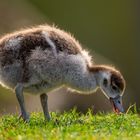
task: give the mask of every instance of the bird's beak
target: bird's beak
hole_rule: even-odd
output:
[[[122,105],[122,97],[120,96],[118,96],[114,98],[110,98],[110,101],[113,107],[113,111],[117,113],[118,115],[121,111],[121,113],[124,113],[124,109]]]

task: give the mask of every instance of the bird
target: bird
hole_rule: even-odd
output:
[[[8,34],[4,35],[0,38],[0,85],[4,87],[9,89],[14,92],[18,101],[20,108],[21,114],[20,116],[23,120],[28,122],[30,119],[30,115],[26,110],[24,98],[24,94],[27,93],[39,96],[42,107],[45,120],[50,120],[51,118],[48,108],[48,93],[53,90],[64,86],[70,89],[75,91],[80,94],[84,94],[86,95],[95,93],[97,89],[101,89],[104,95],[108,98],[112,105],[115,112],[118,113],[123,113],[124,111],[122,103],[122,96],[124,92],[125,88],[125,82],[124,78],[119,70],[112,66],[104,65],[100,65],[93,63],[93,59],[87,50],[85,50],[79,42],[74,36],[67,32],[53,25],[44,24],[46,25],[39,25],[18,30]]]

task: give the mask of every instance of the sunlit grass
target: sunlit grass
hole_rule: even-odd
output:
[[[94,115],[93,114],[90,110],[85,114],[78,113],[75,109],[72,110],[68,112],[64,112],[63,114],[51,112],[52,119],[50,122],[46,122],[45,123],[44,118],[42,113],[35,113],[31,114],[31,118],[29,123],[25,123],[24,121],[20,120],[19,120],[17,115],[10,115],[4,116],[0,118],[0,140],[33,140],[37,139],[38,140],[45,140],[43,139],[52,140],[62,140],[60,139],[69,140],[73,139],[82,140],[109,140],[107,139],[115,140],[113,139],[122,140],[120,139],[129,140],[139,140],[140,138],[140,119],[138,114],[134,113],[129,113],[121,115],[111,114],[107,114],[101,113]]]

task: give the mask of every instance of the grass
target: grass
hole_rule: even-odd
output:
[[[20,120],[19,120],[17,115],[7,115],[0,118],[0,140],[45,140],[43,139],[52,140],[74,140],[72,139],[81,140],[122,140],[139,140],[140,138],[140,118],[138,114],[134,113],[129,113],[121,115],[100,113],[95,115],[89,110],[86,114],[83,114],[76,112],[76,108],[68,112],[64,112],[63,114],[51,112],[52,120],[49,122],[44,122],[44,118],[42,113],[33,113],[31,114],[31,118],[29,123],[25,123],[24,121]]]

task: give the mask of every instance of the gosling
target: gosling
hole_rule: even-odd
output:
[[[125,88],[125,81],[123,77],[120,72],[113,67],[108,66],[104,65],[96,65],[92,63],[91,57],[88,52],[83,49],[78,41],[68,33],[53,26],[45,25],[41,25],[36,27],[25,29],[3,36],[0,40],[0,84],[4,87],[10,89],[15,92],[20,108],[21,112],[21,116],[24,121],[29,121],[29,115],[26,110],[25,106],[24,97],[23,93],[31,93],[35,95],[39,94],[44,114],[46,121],[51,119],[48,109],[48,98],[47,93],[59,87],[65,86],[82,94],[90,94],[95,92],[99,87],[105,95],[110,101],[112,105],[115,112],[119,113],[124,111],[122,104],[122,96],[124,92]]]

